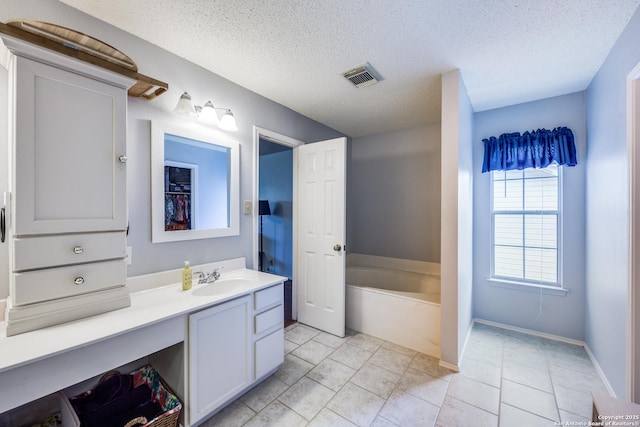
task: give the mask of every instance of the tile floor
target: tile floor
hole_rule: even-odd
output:
[[[590,391],[607,392],[585,351],[582,347],[476,323],[473,328],[465,351],[460,374],[440,368],[436,359],[370,336],[354,332],[342,339],[300,324],[289,325],[285,334],[285,362],[276,373],[205,422],[203,426],[263,426],[286,427],[290,426],[329,427],[356,426],[451,427],[455,426],[538,427],[561,425],[557,421],[588,422],[591,412]]]

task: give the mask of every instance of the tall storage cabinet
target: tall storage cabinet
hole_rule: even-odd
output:
[[[127,90],[135,80],[87,63],[63,56],[23,41],[2,35],[4,43],[10,52],[9,61],[10,194],[6,199],[10,202],[9,231],[11,282],[6,314],[8,335],[19,333],[112,310],[131,305],[126,285],[126,127]]]
[[[13,103],[15,134],[12,147],[14,168],[13,172],[14,202],[14,233],[18,236],[47,234],[96,232],[126,230],[126,165],[118,160],[126,154],[126,90],[103,82],[22,57],[15,57],[11,72],[15,77]]]

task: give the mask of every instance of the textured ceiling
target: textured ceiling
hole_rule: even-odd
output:
[[[640,0],[233,0],[60,0],[63,2],[170,51],[236,83],[350,136],[361,136],[440,120],[441,91],[440,74],[456,68],[460,69],[474,109],[478,111],[584,90],[587,86],[638,6]],[[341,73],[366,62],[374,66],[384,80],[376,85],[358,89],[341,77]]]

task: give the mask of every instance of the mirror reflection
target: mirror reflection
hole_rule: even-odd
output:
[[[234,141],[212,136],[207,132],[202,133],[192,129],[181,129],[170,125],[156,123],[152,125],[152,242],[160,242],[238,235],[238,144]]]
[[[165,231],[200,229],[224,228],[229,227],[229,205],[230,181],[229,176],[230,148],[166,133],[164,139],[164,178],[165,200]]]

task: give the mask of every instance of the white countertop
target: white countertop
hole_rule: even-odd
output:
[[[281,282],[288,278],[239,267],[232,270],[223,270],[221,282],[208,284],[197,284],[195,277],[193,288],[188,291],[182,291],[180,282],[131,293],[131,307],[121,309],[75,321],[13,336],[6,338],[6,324],[0,321],[0,373],[40,360],[99,342],[165,320],[192,312],[236,298]],[[228,292],[223,291],[214,295],[200,296],[192,293],[205,286],[219,286],[224,290],[224,279],[240,278],[244,279],[241,284],[232,286]],[[154,274],[145,278],[145,282],[153,281]]]

